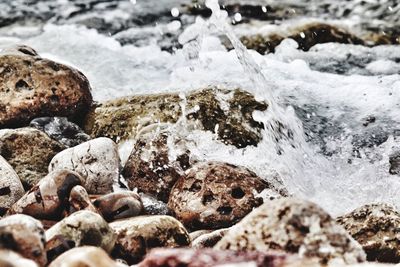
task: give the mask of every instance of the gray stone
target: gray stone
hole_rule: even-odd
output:
[[[0,156],[0,215],[2,215],[17,201],[22,197],[24,193],[24,189],[20,180],[17,174],[14,170],[2,156]]]

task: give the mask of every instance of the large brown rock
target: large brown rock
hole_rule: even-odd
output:
[[[256,101],[253,95],[243,90],[228,90],[212,88],[205,89],[191,92],[186,95],[186,111],[188,122],[197,125],[199,129],[203,129],[217,134],[219,140],[240,148],[250,145],[257,145],[262,138],[261,131],[263,127],[262,123],[257,122],[253,119],[252,115],[254,111],[265,111],[267,108],[267,103]],[[109,137],[115,140],[124,139],[136,136],[138,132],[148,125],[156,123],[176,123],[182,114],[182,100],[178,93],[169,93],[171,94],[153,95],[140,95],[118,99],[104,103],[96,107],[88,114],[85,124],[85,130],[94,137],[103,136]]]
[[[362,246],[367,255],[367,260],[392,263],[400,263],[400,213],[391,206],[384,204],[369,204],[361,207],[343,216],[337,217],[337,222],[343,226],[355,240],[359,242]]]
[[[189,229],[215,229],[232,226],[256,207],[262,204],[263,200],[258,194],[265,190],[272,192],[272,196],[276,196],[285,195],[285,190],[279,191],[271,184],[258,177],[255,173],[245,168],[219,162],[210,162],[197,164],[187,171],[187,175],[180,178],[172,189],[168,204],[171,209],[175,212],[177,218],[185,224]]]
[[[337,224],[331,216],[319,207],[311,202],[293,198],[282,198],[269,201],[249,214],[239,223],[230,229],[214,248],[223,250],[225,249],[241,251],[243,250],[250,251],[254,250],[265,252],[271,250],[285,251],[291,253],[299,253],[300,256],[312,258],[314,257],[319,258],[322,264],[336,262],[334,263],[352,264],[365,261],[366,256],[360,245],[346,232],[344,228]]]
[[[23,185],[27,190],[37,184],[43,177],[47,175],[47,171],[48,165],[54,156],[65,148],[63,145],[52,139],[43,132],[36,129],[27,127],[28,128],[8,129],[0,130],[0,153],[10,164],[15,170],[20,178]]]
[[[92,102],[91,89],[88,81],[82,73],[75,69],[40,57],[33,49],[26,47],[17,47],[14,49],[8,49],[3,51],[0,55],[0,127],[15,127],[27,125],[34,117],[53,116],[64,116],[76,119],[85,114],[90,107]]]
[[[11,206],[22,197],[24,193],[24,189],[20,180],[17,174],[14,170],[2,156],[0,156],[0,216],[4,215]]]
[[[112,254],[115,258],[120,258],[126,261],[130,264],[140,261],[147,251],[156,247],[165,247],[172,248],[188,246],[190,245],[190,238],[188,233],[182,224],[172,217],[168,216],[157,215],[155,216],[141,216],[117,221],[110,223],[110,227],[113,228],[118,236],[115,247]]]

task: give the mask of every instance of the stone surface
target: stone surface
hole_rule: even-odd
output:
[[[400,175],[400,151],[397,151],[393,153],[389,156],[389,162],[390,166],[389,173],[393,175]]]
[[[78,185],[74,187],[73,188],[70,193],[68,202],[69,206],[68,215],[81,210],[87,210],[93,212],[98,213],[98,211],[94,205],[93,205],[89,196],[86,190],[83,186]]]
[[[173,215],[173,211],[169,208],[167,204],[161,201],[160,201],[149,195],[141,193],[139,193],[140,196],[143,204],[144,210],[144,214],[149,215]]]
[[[197,125],[199,129],[203,129],[217,134],[218,138],[225,143],[233,145],[240,148],[250,145],[257,145],[262,139],[261,131],[264,126],[260,123],[255,121],[252,117],[253,111],[264,111],[268,108],[266,103],[256,101],[253,95],[243,90],[230,90],[210,88],[194,91],[186,95],[186,110],[188,122]],[[89,133],[94,137],[103,136],[109,137],[115,140],[124,139],[136,136],[138,132],[148,125],[156,123],[175,123],[182,116],[181,104],[182,100],[179,95],[170,93],[172,94],[154,95],[139,95],[106,102],[96,107],[88,114],[85,124],[85,131]]]
[[[105,195],[98,198],[93,202],[94,206],[98,209],[100,213],[106,221],[112,221],[137,216],[143,212],[143,205],[140,197],[137,193],[129,191],[123,192],[116,192]]]
[[[226,228],[217,230],[214,231],[209,233],[205,233],[192,240],[192,247],[195,248],[211,248],[215,246],[224,236],[227,232],[228,232],[229,228]]]
[[[111,139],[105,138],[98,138],[65,150],[57,154],[51,161],[49,167],[49,172],[62,169],[68,169],[76,172],[86,179],[84,186],[89,194],[103,194],[112,192],[113,183],[119,180],[120,161],[116,144]]]
[[[115,267],[120,266],[110,258],[105,251],[99,248],[90,246],[86,246],[84,247],[74,248],[64,253],[55,259],[48,267]]]
[[[44,117],[40,118],[36,118],[30,122],[30,126],[40,130],[44,132],[48,135],[53,139],[59,142],[67,147],[72,147],[80,144],[90,140],[90,136],[83,132],[83,131],[79,126],[74,123],[70,122],[66,117]]]
[[[118,236],[115,247],[112,254],[114,258],[120,258],[128,262],[129,265],[140,261],[145,254],[152,248],[159,247],[167,247],[171,248],[187,246],[190,245],[190,237],[183,225],[178,221],[172,217],[168,216],[139,216],[110,223],[111,229],[112,227]]]
[[[359,242],[362,246],[367,255],[367,260],[392,263],[400,263],[400,213],[391,206],[384,204],[369,204],[361,207],[343,216],[337,217],[337,222],[343,226],[355,240]]]
[[[0,127],[14,127],[23,126],[30,122],[32,118],[47,116],[64,116],[76,119],[85,114],[92,102],[91,89],[88,81],[84,75],[76,69],[39,57],[33,49],[20,47],[15,49],[4,50],[0,56]],[[6,51],[10,51],[9,55]]]
[[[65,147],[61,144],[51,138],[43,132],[36,129],[27,127],[28,128],[8,129],[0,130],[0,153],[10,164],[14,168],[22,182],[23,186],[27,189],[31,188],[38,183],[40,179],[47,175],[47,167],[51,160],[58,152],[62,151]]]
[[[94,246],[102,248],[107,252],[110,252],[114,247],[116,236],[113,231],[104,219],[99,214],[89,211],[84,210],[73,213],[59,222],[46,231],[46,249],[49,256],[49,260],[53,259],[65,251],[73,247],[90,246]]]
[[[177,218],[191,229],[215,229],[232,226],[255,208],[263,203],[262,197],[256,195],[267,189],[273,192],[275,196],[280,196],[279,191],[275,189],[272,185],[259,177],[253,172],[245,168],[219,162],[211,162],[197,164],[187,171],[186,175],[177,181],[171,192],[170,198],[168,204],[170,208],[174,211]]]
[[[17,174],[14,170],[2,156],[0,156],[0,216],[4,214],[16,201],[22,197],[24,193],[24,189],[20,180]]]
[[[322,264],[333,262],[337,264],[341,263],[348,264],[353,264],[365,261],[366,256],[360,245],[347,233],[343,227],[339,225],[331,218],[329,214],[316,205],[310,202],[293,198],[282,198],[269,201],[249,214],[239,223],[230,229],[214,248],[219,249],[226,249],[239,251],[244,250],[250,251],[254,250],[264,252],[272,249],[292,253],[298,253],[304,257],[314,257],[319,258]]]
[[[33,260],[41,266],[45,266],[47,262],[47,258],[45,250],[45,239],[43,226],[39,221],[27,215],[17,214],[4,218],[0,220],[0,248],[14,251],[26,258]]]
[[[84,183],[84,179],[78,174],[74,172],[66,170],[61,170],[52,172],[42,179],[37,185],[32,188],[20,199],[12,206],[8,212],[10,214],[16,214],[20,213],[28,215],[38,219],[56,220],[60,220],[64,211],[68,209],[69,204],[68,201],[72,188],[76,186]]]
[[[18,254],[10,250],[0,250],[0,266],[5,267],[38,267],[38,265],[33,261],[22,257]]]

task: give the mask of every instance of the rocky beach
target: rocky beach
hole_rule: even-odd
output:
[[[0,267],[208,267],[395,266],[400,263],[400,4],[397,0],[146,0],[1,0],[0,5]]]

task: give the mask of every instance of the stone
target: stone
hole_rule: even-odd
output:
[[[76,120],[86,113],[92,103],[91,89],[88,80],[82,73],[75,69],[65,65],[49,60],[41,58],[33,49],[25,46],[12,49],[4,49],[0,55],[0,127],[14,127],[25,126],[33,119],[37,117],[50,116],[62,116],[69,117]]]
[[[38,267],[38,265],[33,261],[22,257],[17,253],[14,252],[10,250],[0,250],[0,266],[5,267],[18,267],[22,266],[27,267]]]
[[[55,220],[60,220],[64,211],[68,209],[69,204],[68,201],[72,188],[76,186],[84,183],[84,179],[78,174],[74,172],[66,170],[58,170],[50,173],[40,181],[37,185],[32,188],[20,199],[12,206],[8,212],[8,214],[26,214],[38,219]]]
[[[389,157],[389,162],[390,166],[389,173],[393,175],[400,175],[400,151],[394,151]]]
[[[149,215],[169,215],[173,216],[173,211],[169,208],[167,204],[161,201],[160,201],[149,195],[141,193],[139,193],[140,196],[142,201],[144,210],[144,214]]]
[[[187,171],[187,174],[178,180],[172,189],[168,204],[170,208],[174,211],[176,218],[182,222],[187,227],[194,230],[199,229],[217,229],[232,226],[256,207],[262,204],[263,200],[258,194],[262,192],[271,191],[273,196],[281,196],[280,192],[271,184],[258,177],[255,173],[245,168],[221,162],[208,162],[197,164]]]
[[[65,148],[63,145],[52,139],[43,132],[36,129],[27,127],[28,128],[8,129],[0,130],[0,153],[13,167],[17,173],[25,189],[29,189],[36,185],[43,177],[47,175],[47,167],[53,157]]]
[[[4,215],[10,207],[24,195],[24,189],[20,180],[17,174],[14,170],[2,156],[0,156],[0,216]]]
[[[224,236],[224,235],[228,232],[229,228],[223,228],[225,229],[221,229],[213,231],[209,233],[205,233],[192,240],[192,248],[200,249],[201,248],[211,248],[215,246]]]
[[[124,260],[129,264],[133,264],[139,262],[146,253],[146,252],[155,247],[166,247],[171,248],[189,246],[190,244],[190,238],[188,233],[182,224],[172,217],[168,216],[141,216],[117,221],[110,223],[111,228],[115,231],[118,237],[112,254],[114,258],[120,258]]]
[[[311,202],[294,198],[282,198],[280,199],[270,200],[252,212],[236,225],[232,227],[218,243],[213,247],[216,249],[226,249],[238,251],[258,251],[265,252],[270,250],[283,251],[290,253],[299,253],[300,257],[319,258],[321,264],[335,263],[352,264],[364,262],[366,257],[361,245],[356,242],[345,230],[342,226],[338,225],[332,217],[318,206]]]
[[[374,261],[392,263],[400,263],[400,237],[399,233],[400,225],[400,213],[391,206],[386,204],[367,204],[347,214],[337,218],[337,222],[344,227],[353,238],[361,244],[367,255],[367,261]]]
[[[71,248],[85,246],[95,246],[103,249],[109,253],[113,249],[116,239],[116,235],[105,220],[98,214],[87,210],[81,210],[83,211],[78,211],[65,218],[46,231],[46,249],[50,260],[55,258],[67,250]]]
[[[43,226],[39,221],[29,216],[21,214],[17,214],[4,218],[0,220],[0,248],[3,249],[11,250],[18,253],[25,258],[33,260],[41,266],[45,266],[47,262],[47,258],[45,250],[45,238]]]
[[[119,178],[120,162],[119,156],[116,144],[111,139],[105,138],[98,138],[65,150],[57,154],[51,161],[49,167],[49,172],[62,169],[68,169],[76,172],[86,179],[84,186],[89,194],[104,194],[112,192],[114,182],[118,182]]]
[[[43,117],[41,118],[36,118],[30,122],[30,126],[40,130],[44,132],[52,138],[67,147],[73,147],[90,140],[90,136],[83,132],[83,131],[79,126],[74,123],[70,122],[66,117]]]
[[[91,246],[86,246],[84,247],[74,248],[64,253],[55,259],[48,267],[115,267],[120,266],[116,262],[111,259],[105,251],[99,248]]]
[[[93,205],[89,196],[86,190],[83,186],[78,185],[73,187],[70,193],[68,203],[69,201],[69,206],[68,215],[70,215],[75,212],[82,210],[87,210],[92,212],[99,213],[95,206]]]
[[[213,88],[206,88],[188,93],[185,97],[186,106],[187,122],[195,125],[199,129],[216,133],[218,139],[228,145],[233,145],[239,148],[242,148],[250,145],[255,146],[262,140],[262,136],[261,132],[264,128],[262,123],[255,121],[252,116],[254,111],[263,111],[267,110],[268,105],[264,102],[257,101],[251,93],[238,89],[232,90]],[[111,138],[116,141],[123,140],[134,137],[145,127],[151,124],[158,123],[176,123],[182,115],[182,100],[178,93],[168,93],[170,94],[150,95],[140,95],[122,98],[101,104],[91,110],[85,120],[85,132],[89,133],[93,137],[105,136]]]
[[[137,193],[129,191],[122,192],[116,192],[101,196],[94,201],[93,203],[105,220],[109,222],[112,221],[137,216],[143,212],[143,205],[140,197]]]

